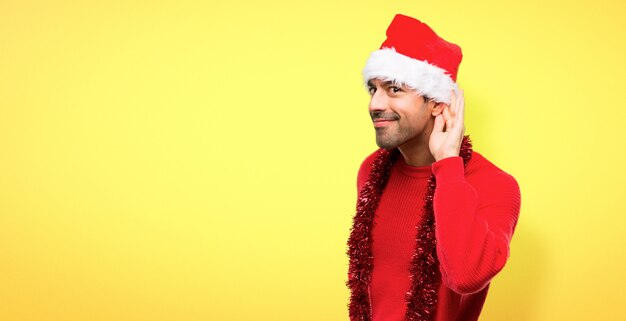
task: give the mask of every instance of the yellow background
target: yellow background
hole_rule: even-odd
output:
[[[366,111],[368,98],[359,75],[367,56],[383,42],[386,27],[397,11],[424,20],[446,39],[461,45],[465,53],[458,81],[466,91],[466,133],[472,137],[475,149],[516,177],[522,189],[522,209],[509,263],[493,282],[481,320],[625,320],[626,210],[623,187],[626,181],[624,132],[626,71],[626,9],[623,1],[349,1],[145,1],[5,1],[0,2],[0,321],[283,320],[347,320],[346,258],[345,246],[355,205],[357,168],[364,157],[375,149],[373,130]]]

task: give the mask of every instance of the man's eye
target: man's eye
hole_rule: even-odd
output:
[[[376,89],[375,87],[369,87],[368,90],[369,94],[372,95],[375,93]]]
[[[396,86],[391,86],[390,89],[393,93],[396,93],[401,91],[401,88]]]

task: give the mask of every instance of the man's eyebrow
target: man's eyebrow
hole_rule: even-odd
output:
[[[382,83],[382,86],[386,87],[391,86],[401,86],[395,81],[391,80],[387,80]],[[373,80],[374,79],[370,79],[367,83],[367,86],[370,87],[374,87]]]

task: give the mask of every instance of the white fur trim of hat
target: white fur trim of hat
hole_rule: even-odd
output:
[[[442,102],[450,105],[451,97],[451,91],[454,90],[458,95],[458,86],[452,79],[445,70],[429,63],[425,61],[414,59],[399,53],[393,48],[383,48],[371,53],[362,72],[365,85],[372,79],[380,79],[384,81],[393,81],[400,84],[404,84],[411,88],[416,90],[419,94],[433,99],[437,102]]]

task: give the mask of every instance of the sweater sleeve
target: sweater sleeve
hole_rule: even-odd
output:
[[[517,222],[520,206],[520,193],[518,184],[513,177],[504,172],[489,172],[474,185],[481,188],[477,191],[465,178],[463,162],[462,158],[457,156],[442,159],[434,163],[432,169],[436,179],[436,188],[433,202],[436,226],[437,250],[443,280],[450,289],[461,294],[475,293],[483,289],[504,266],[509,256],[509,244]]]

